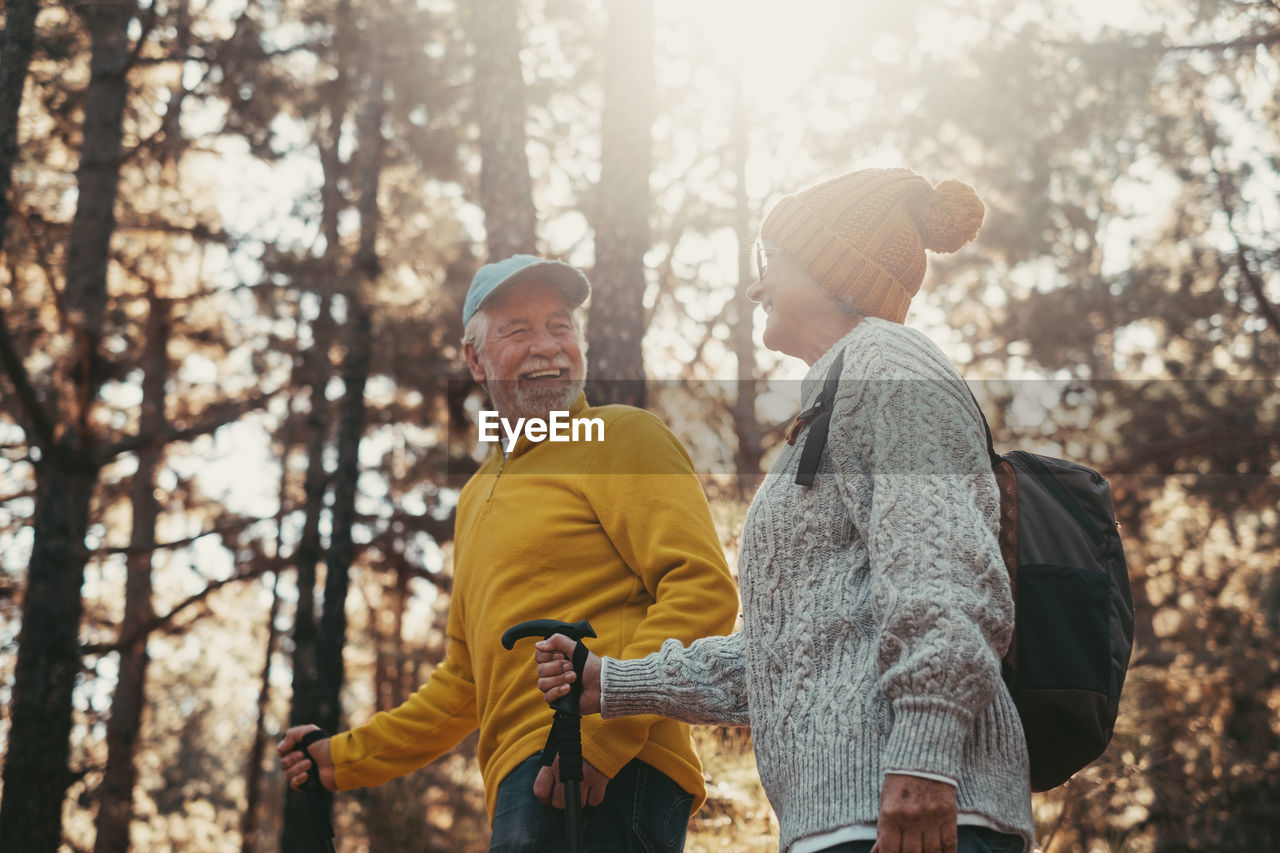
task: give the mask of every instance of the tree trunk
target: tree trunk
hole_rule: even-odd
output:
[[[155,479],[165,457],[164,443],[144,444],[137,454],[138,465],[131,487],[132,524],[127,569],[125,609],[119,633],[121,640],[119,674],[107,729],[108,760],[98,795],[94,853],[125,853],[130,847],[130,828],[133,816],[133,791],[138,776],[134,762],[146,701],[148,624],[153,618],[152,564],[159,507],[155,494]],[[153,284],[149,293],[149,309],[142,366],[144,370],[142,408],[139,423],[139,436],[159,436],[167,431],[166,390],[170,372],[168,346],[171,334],[171,303],[157,293]],[[178,181],[178,168],[184,144],[179,120],[187,89],[180,85],[172,87],[165,117],[166,135],[161,157],[170,181]],[[185,56],[190,42],[189,0],[179,0],[176,17],[177,36],[174,55]]]
[[[645,332],[644,292],[646,285],[644,256],[650,245],[649,213],[652,203],[649,185],[654,107],[653,18],[651,0],[610,4],[605,50],[606,60],[602,125],[602,154],[601,177],[595,201],[595,261],[588,329],[591,383],[587,394],[594,404],[617,403],[644,406],[645,396],[642,343]]]
[[[160,507],[155,497],[155,477],[163,461],[164,444],[146,444],[137,454],[138,466],[132,482],[131,499],[133,517],[127,568],[125,609],[119,632],[121,640],[118,683],[113,696],[107,730],[107,765],[98,795],[95,853],[123,853],[128,850],[133,809],[133,791],[137,776],[134,759],[146,698],[148,624],[154,616],[152,600],[152,558],[156,542],[155,529]],[[151,292],[144,361],[143,398],[139,430],[142,435],[160,435],[165,429],[165,390],[169,372],[168,343],[170,332],[170,311],[168,301]]]
[[[345,84],[341,78],[334,82],[324,136],[318,145],[324,180],[322,190],[322,227],[326,248],[321,266],[325,273],[315,282],[319,297],[319,312],[312,325],[312,346],[303,357],[303,373],[309,394],[309,407],[304,427],[307,468],[304,484],[304,525],[295,557],[298,575],[298,602],[294,633],[292,725],[314,722],[316,703],[314,692],[316,673],[316,622],[315,599],[316,570],[324,552],[320,529],[329,479],[324,463],[324,452],[328,440],[331,409],[325,393],[333,370],[329,353],[335,330],[331,309],[341,255],[339,219],[345,204],[340,184],[342,165],[338,150],[345,111]],[[340,22],[347,23],[348,15],[340,12]]]
[[[304,525],[296,554],[298,599],[293,636],[293,696],[289,724],[318,723],[320,670],[318,640],[319,631],[315,599],[318,565],[325,553],[319,530],[330,479],[324,464],[331,412],[325,393],[332,371],[329,352],[335,329],[331,311],[332,296],[341,274],[342,257],[339,218],[347,203],[340,185],[343,168],[339,145],[349,100],[345,34],[352,24],[349,1],[343,0],[334,14],[335,65],[341,70],[324,94],[326,105],[325,125],[319,131],[318,149],[323,174],[321,224],[326,246],[322,265],[324,278],[317,281],[320,292],[320,311],[313,326],[313,344],[306,356],[304,371],[309,381],[310,407],[305,423],[305,445],[308,463],[305,481]],[[302,853],[314,847],[314,833],[304,795],[290,789],[286,793],[281,845],[282,853]],[[331,796],[325,794],[326,808],[331,808]]]
[[[0,809],[0,849],[52,853],[60,845],[62,800],[70,778],[68,764],[73,690],[79,663],[78,631],[82,607],[81,593],[85,562],[84,538],[88,525],[90,501],[99,472],[91,454],[74,444],[75,435],[68,433],[50,455],[36,464],[38,495],[33,521],[35,534],[24,601],[12,703],[12,715],[4,773],[4,799]]]
[[[349,573],[354,551],[352,530],[355,520],[355,504],[359,474],[359,446],[364,429],[365,417],[364,391],[370,364],[371,335],[368,309],[359,301],[353,300],[348,354],[343,367],[345,390],[339,413],[337,469],[334,480],[334,499],[331,517],[333,531],[327,557],[323,608],[317,645],[317,724],[328,731],[337,731],[340,726],[340,693],[344,678],[343,650],[345,645],[345,606],[349,584]]]
[[[518,23],[518,3],[514,0],[472,0],[468,5],[471,40],[474,47],[474,88],[481,154],[480,199],[485,215],[489,261],[497,261],[518,253],[535,252],[536,222],[527,154],[525,85],[519,55],[522,41]]]
[[[34,42],[34,24],[39,5],[38,0],[7,0],[5,7],[5,24],[0,40],[0,249],[3,245],[9,209],[8,195],[12,176],[12,169],[17,156],[17,129],[20,107]]]
[[[122,118],[128,92],[126,77],[131,54],[126,30],[135,10],[130,0],[101,0],[77,7],[88,26],[92,40],[91,77],[85,97],[83,145],[77,175],[79,196],[71,230],[67,256],[65,302],[70,321],[81,335],[81,381],[88,396],[81,395],[77,426],[87,427],[89,403],[97,396],[97,372],[94,368],[107,299],[106,282],[110,242],[115,226],[115,203],[118,191],[122,140]]]
[[[246,807],[241,819],[241,853],[250,853],[257,848],[260,789],[263,772],[263,752],[267,745],[266,717],[270,699],[272,662],[281,633],[277,626],[281,602],[279,591],[282,560],[285,544],[284,522],[289,504],[289,460],[293,444],[292,390],[295,386],[298,362],[295,357],[291,371],[285,416],[280,429],[280,462],[279,499],[276,517],[276,531],[274,559],[276,567],[272,584],[272,597],[267,620],[268,635],[260,678],[256,712],[255,732],[249,755],[246,774]]]
[[[246,774],[246,805],[241,820],[242,853],[250,853],[257,847],[258,831],[259,801],[263,771],[263,754],[267,744],[266,717],[270,699],[272,662],[280,635],[277,625],[281,601],[279,591],[280,571],[273,572],[272,593],[267,622],[268,633],[257,698],[255,732],[249,755]],[[289,439],[288,420],[286,416],[281,464],[280,503],[276,518],[277,530],[275,559],[278,565],[283,545],[283,521],[287,504]]]
[[[379,223],[378,195],[384,148],[381,126],[385,110],[383,100],[384,78],[382,69],[379,33],[383,23],[372,22],[366,54],[368,65],[368,92],[358,122],[360,242],[356,252],[354,285],[348,295],[348,331],[347,350],[342,369],[344,392],[339,411],[331,541],[327,556],[325,593],[317,649],[317,723],[329,732],[340,729],[340,693],[344,679],[345,609],[354,545],[352,537],[359,473],[359,448],[366,422],[364,392],[370,370],[372,339],[370,311],[364,296],[376,282],[379,267],[376,246]]]
[[[409,598],[410,568],[401,553],[396,567],[395,604],[393,623],[394,639],[393,650],[394,654],[396,681],[393,689],[391,707],[395,707],[407,700],[415,690],[419,682],[418,671],[418,660],[416,656],[411,657],[406,650],[404,640],[404,618]]]
[[[61,840],[61,804],[70,778],[68,764],[73,692],[80,659],[78,643],[90,502],[101,466],[88,425],[100,382],[96,365],[107,296],[106,278],[118,183],[129,52],[127,29],[135,8],[130,2],[100,2],[79,8],[92,37],[91,74],[85,97],[83,149],[77,173],[78,201],[69,238],[64,304],[78,337],[74,378],[77,409],[71,423],[63,425],[57,444],[45,447],[36,467],[37,489],[33,547],[28,572],[14,685],[11,724],[4,774],[4,799],[0,807],[0,849],[39,853],[56,850]]]
[[[330,407],[324,393],[331,374],[329,350],[334,331],[328,282],[323,282],[318,316],[312,325],[314,343],[304,357],[304,373],[307,377],[309,406],[304,425],[307,466],[304,483],[304,516],[303,527],[294,558],[297,574],[298,597],[293,635],[293,694],[290,725],[313,722],[315,709],[314,688],[316,673],[315,650],[316,624],[315,591],[318,566],[324,551],[320,530],[329,479],[324,463],[324,453],[328,438]]]
[[[737,442],[736,467],[738,496],[743,498],[754,492],[760,473],[761,445],[762,436],[756,413],[757,392],[755,379],[756,351],[753,336],[754,303],[747,297],[747,287],[759,273],[753,269],[754,251],[742,250],[738,256],[738,287],[735,294],[731,336],[737,363],[737,383],[733,414],[734,425]],[[745,107],[739,73],[732,124],[732,146],[735,183],[735,230],[745,247],[751,236],[749,230],[750,214],[746,183],[745,167],[748,151],[748,132]]]
[[[265,720],[270,697],[270,675],[273,657],[280,633],[276,626],[281,600],[279,593],[279,572],[275,572],[272,585],[272,597],[267,620],[268,634],[256,709],[256,721],[254,737],[250,751],[246,775],[246,799],[245,810],[241,817],[241,853],[251,853],[257,847],[259,799],[263,774],[263,754],[267,744]]]
[[[310,405],[305,421],[307,466],[304,485],[304,516],[303,529],[295,555],[297,575],[297,599],[293,635],[292,673],[293,694],[290,712],[290,726],[316,722],[317,646],[317,624],[315,598],[318,565],[323,553],[320,528],[328,482],[324,459],[330,409],[324,394],[331,373],[328,354],[333,331],[330,310],[329,282],[324,282],[319,315],[313,325],[313,346],[306,355]],[[286,853],[300,853],[312,844],[309,813],[302,795],[290,788],[287,792],[281,849]]]
[[[375,709],[380,712],[390,710],[405,701],[413,690],[417,675],[415,667],[406,658],[403,637],[403,620],[408,597],[408,580],[411,572],[400,554],[396,554],[391,565],[383,565],[396,573],[391,588],[383,587],[380,601],[370,607],[370,623],[374,628],[377,646],[374,679]],[[392,623],[389,633],[382,629],[378,619],[389,611]]]

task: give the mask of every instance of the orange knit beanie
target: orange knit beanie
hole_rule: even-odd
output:
[[[833,296],[851,301],[864,314],[903,323],[912,297],[919,290],[926,268],[925,250],[952,253],[974,239],[982,223],[985,209],[972,187],[957,180],[947,180],[933,187],[927,180],[908,169],[865,169],[845,174],[781,199],[761,225],[761,236],[787,253]]]

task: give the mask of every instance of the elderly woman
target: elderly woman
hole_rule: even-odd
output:
[[[760,277],[748,293],[765,311],[764,344],[809,363],[802,408],[812,407],[837,359],[843,360],[827,436],[810,486],[796,483],[805,441],[818,422],[800,426],[754,498],[744,524],[739,571],[744,615],[739,633],[696,641],[686,648],[674,640],[641,660],[588,659],[583,674],[582,709],[609,717],[647,713],[703,724],[751,725],[761,780],[780,821],[782,849],[794,853],[821,851],[1017,851],[1031,848],[1032,826],[1026,748],[1016,709],[1000,675],[1000,659],[1010,641],[1014,616],[1009,584],[998,549],[999,501],[979,413],[956,370],[928,337],[901,325],[926,269],[925,250],[953,252],[977,236],[985,208],[969,185],[950,180],[935,186],[907,169],[850,172],[781,200],[761,225]],[[550,702],[570,690],[572,641],[558,635],[538,645],[539,687]]]

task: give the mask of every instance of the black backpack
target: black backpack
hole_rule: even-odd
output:
[[[1120,694],[1132,650],[1134,615],[1127,566],[1114,515],[1109,485],[1099,473],[1076,463],[1022,451],[998,454],[988,424],[978,405],[1001,500],[1000,550],[1009,574],[1015,606],[1014,637],[1002,663],[1002,674],[1017,707],[1028,745],[1032,791],[1045,791],[1059,785],[1102,754],[1111,738],[1118,713]],[[840,352],[829,371],[817,402],[798,416],[787,437],[792,444],[800,429],[809,424],[795,483],[812,485],[826,440],[843,360]]]

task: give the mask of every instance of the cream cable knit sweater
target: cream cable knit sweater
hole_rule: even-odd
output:
[[[998,496],[977,411],[954,367],[927,337],[892,322],[866,318],[810,368],[803,386],[804,407],[813,403],[837,351],[845,349],[842,377],[826,449],[813,487],[796,486],[794,479],[807,431],[782,451],[746,515],[739,568],[743,610],[742,629],[733,635],[700,639],[686,649],[675,639],[642,660],[605,660],[602,675],[603,716],[654,713],[691,723],[751,725],[760,778],[780,821],[782,850],[800,838],[846,825],[876,823],[883,773],[895,770],[940,774],[958,783],[958,806],[1026,839],[1030,850],[1032,826],[1026,747],[1015,707],[1000,678],[1000,659],[1011,638],[1014,605],[997,544]]]

